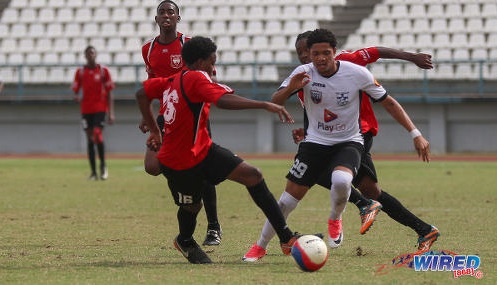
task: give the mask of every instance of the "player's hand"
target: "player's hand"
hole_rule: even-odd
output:
[[[139,129],[143,132],[141,133],[146,133],[150,130],[149,129],[145,122],[143,118],[142,119],[138,127],[139,127]]]
[[[414,146],[418,154],[418,157],[421,157],[425,163],[430,161],[430,148],[429,143],[422,135],[413,139],[414,141]]]
[[[160,132],[153,132],[151,131],[148,139],[147,140],[146,144],[149,149],[156,152],[159,151],[159,150],[161,146],[162,140]]]
[[[274,103],[268,102],[264,102],[266,103],[266,105],[265,109],[270,112],[275,113],[277,113],[279,117],[281,122],[294,123],[294,121],[292,117],[289,113],[283,106]]]
[[[74,101],[79,103],[80,101],[80,97],[78,95],[74,95],[73,98]]]
[[[113,115],[109,115],[108,122],[109,125],[112,125],[115,121],[115,116]]]
[[[310,76],[309,74],[305,72],[301,72],[294,75],[291,79],[288,85],[288,89],[289,88],[292,90],[298,90],[302,88],[310,82]]]
[[[413,60],[412,62],[422,69],[433,69],[433,65],[432,61],[431,56],[430,54],[420,53],[416,53],[414,56]]]
[[[301,142],[304,138],[305,135],[304,130],[303,128],[299,128],[297,129],[293,129],[292,132],[292,137],[294,141],[295,144],[297,144]]]

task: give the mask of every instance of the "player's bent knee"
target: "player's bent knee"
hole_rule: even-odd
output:
[[[102,129],[97,127],[93,129],[93,142],[97,144],[99,144],[103,143],[103,133]]]
[[[184,210],[194,214],[198,213],[201,209],[203,205],[201,202],[198,203],[186,205],[181,205],[180,207]]]
[[[352,185],[352,181],[353,177],[351,173],[341,170],[334,170],[332,173],[332,184],[335,189],[339,191],[348,191]]]

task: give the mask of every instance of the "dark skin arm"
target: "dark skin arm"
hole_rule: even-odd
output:
[[[433,69],[433,64],[431,59],[431,55],[423,53],[415,53],[403,51],[401,50],[384,47],[378,46],[380,47],[376,47],[379,53],[380,58],[391,59],[397,59],[409,61],[415,64],[420,68],[425,69]]]

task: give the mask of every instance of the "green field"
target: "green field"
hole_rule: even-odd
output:
[[[163,177],[150,177],[143,172],[141,159],[112,159],[108,161],[110,177],[107,181],[87,181],[88,167],[86,159],[0,159],[0,284],[305,284],[497,284],[497,216],[497,162],[452,162],[434,161],[427,165],[417,161],[378,161],[377,165],[382,187],[403,202],[411,211],[439,228],[442,235],[433,248],[437,250],[449,250],[463,255],[475,254],[481,257],[482,280],[467,276],[455,280],[450,272],[419,272],[406,268],[387,268],[378,273],[381,264],[389,264],[394,256],[415,251],[417,236],[412,230],[394,222],[384,213],[380,213],[372,229],[365,235],[359,235],[360,219],[356,207],[350,203],[344,216],[345,241],[341,247],[331,251],[328,262],[320,271],[313,273],[300,272],[291,257],[281,255],[277,240],[273,241],[265,258],[254,264],[243,263],[240,258],[257,239],[264,220],[263,214],[253,203],[245,188],[232,182],[224,182],[218,188],[219,215],[224,234],[222,245],[205,248],[215,263],[210,265],[191,265],[172,247],[172,240],[177,233],[176,209]],[[293,230],[305,233],[325,232],[330,203],[327,190],[315,186],[288,220]],[[285,184],[284,176],[290,164],[287,160],[254,160],[248,160],[261,169],[272,192],[278,198]],[[195,237],[201,243],[205,235],[206,225],[205,213],[202,209]]]

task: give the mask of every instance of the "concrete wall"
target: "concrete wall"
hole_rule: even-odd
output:
[[[0,106],[0,153],[84,153],[86,149],[84,134],[81,129],[78,105],[72,102],[58,103],[25,103],[19,104],[3,102]],[[463,103],[428,104],[416,103],[402,103],[418,127],[430,141],[433,153],[472,152],[497,152],[497,102],[469,102]],[[296,125],[287,125],[280,123],[277,116],[260,110],[244,110],[240,111],[222,110],[213,107],[211,113],[213,137],[216,142],[237,152],[254,153],[285,152],[294,152],[296,147],[291,138],[291,128],[302,126],[303,115],[300,106],[295,102],[289,104],[288,108],[296,120]],[[116,102],[116,124],[106,127],[104,134],[107,142],[107,151],[111,153],[140,153],[144,151],[146,135],[142,134],[137,127],[140,117],[138,110],[133,101]],[[380,124],[380,132],[375,141],[373,151],[379,153],[400,153],[413,152],[412,140],[407,132],[399,125],[377,104],[375,108]]]

